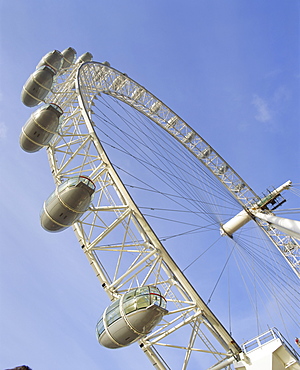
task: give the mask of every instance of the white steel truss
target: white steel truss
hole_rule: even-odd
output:
[[[161,290],[167,301],[169,312],[155,330],[140,341],[140,345],[156,369],[166,369],[167,365],[156,353],[154,346],[180,348],[183,352],[181,369],[187,369],[192,353],[203,355],[211,354],[215,362],[231,358],[238,360],[242,350],[201,298],[168,253],[134,202],[109,160],[94,130],[93,115],[93,103],[99,94],[105,94],[115,97],[141,112],[155,122],[179,141],[210,170],[240,203],[245,210],[258,203],[259,198],[253,191],[221,157],[192,129],[179,117],[165,105],[144,88],[120,72],[105,64],[90,62],[82,65],[76,64],[63,74],[58,76],[51,93],[45,101],[58,104],[64,112],[64,119],[58,135],[53,138],[47,150],[51,170],[57,186],[69,177],[80,175],[88,176],[97,186],[92,205],[80,220],[72,226],[82,248],[109,298],[113,301],[132,287],[154,284]],[[262,225],[263,229],[299,273],[299,245],[294,239]],[[174,334],[180,331],[183,343]],[[287,248],[292,243],[295,247]]]
[[[133,107],[150,118],[179,141],[210,170],[240,203],[245,210],[250,210],[253,206],[258,204],[261,199],[215,150],[186,123],[161,101],[143,87],[139,85],[124,74],[116,70],[98,63],[88,63],[81,69],[79,84],[84,106],[87,111],[92,112],[93,99],[95,94],[104,93],[115,97]],[[257,220],[257,222],[286,260],[299,278],[300,276],[300,247],[298,241],[277,229],[272,228]]]

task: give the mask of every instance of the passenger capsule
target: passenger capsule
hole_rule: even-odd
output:
[[[150,332],[161,320],[164,315],[169,312],[166,309],[166,300],[161,294],[158,288],[154,286],[143,286],[130,291],[125,294],[106,308],[96,327],[96,333],[99,343],[105,347],[110,348],[117,348],[126,346],[136,341]]]
[[[52,138],[55,133],[56,135],[60,122],[60,118],[63,113],[60,107],[55,104],[47,104],[34,112],[30,117],[23,127],[20,137],[20,145],[23,150],[27,152],[35,152],[39,150],[48,144]]]
[[[63,60],[63,56],[61,52],[57,50],[55,50],[48,53],[41,59],[36,68],[37,69],[42,66],[45,65],[47,65],[54,69],[56,71],[57,71],[61,68]]]
[[[76,50],[71,47],[69,47],[61,52],[61,53],[63,57],[62,69],[68,68],[74,63],[76,56]]]
[[[84,212],[86,212],[90,205],[95,188],[94,184],[88,177],[80,176],[69,179],[57,187],[57,188],[44,203],[40,218],[42,227],[48,231],[53,232],[60,231],[70,226],[80,218]]]
[[[38,105],[42,101],[44,100],[48,93],[49,93],[53,83],[53,79],[55,74],[55,70],[49,66],[45,65],[40,67],[29,77],[22,90],[21,99],[24,105],[31,107]]]
[[[82,63],[87,62],[92,60],[93,56],[90,52],[87,52],[83,54],[79,57],[78,58],[76,61],[76,63]]]

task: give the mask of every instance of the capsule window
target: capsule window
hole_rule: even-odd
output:
[[[166,308],[166,301],[164,297],[161,294],[158,288],[153,286],[150,286],[151,303],[153,304],[157,304],[163,308]]]
[[[78,177],[73,177],[68,179],[60,184],[58,188],[58,192],[60,192],[60,193],[67,188],[74,187],[81,183],[83,183],[87,185],[94,190],[95,190],[95,186],[92,181],[87,178],[80,176]]]
[[[136,310],[136,300],[134,296],[133,298],[132,298],[126,302],[123,302],[123,307],[125,314],[128,314]]]
[[[117,320],[121,317],[119,306],[119,301],[117,301],[118,305],[113,309],[106,313],[106,322],[108,326]]]
[[[120,300],[118,298],[118,300],[114,302],[109,306],[107,311],[109,312],[113,310],[117,307],[119,306],[119,304]]]
[[[123,307],[125,314],[127,314],[139,309],[145,308],[151,305],[151,304],[155,304],[164,308],[166,308],[166,300],[161,294],[158,288],[153,286],[144,286],[128,292],[124,295],[123,302]]]
[[[155,294],[151,294],[151,303],[154,304],[161,306],[160,305],[161,299],[160,295]]]
[[[150,304],[150,296],[148,295],[143,295],[136,298],[136,305],[137,309],[140,309],[148,307]]]
[[[105,329],[104,326],[103,319],[101,316],[101,318],[97,324],[96,328],[98,335],[98,337],[103,333]]]
[[[51,107],[55,109],[55,112],[56,110],[59,114],[60,117],[63,113],[63,110],[57,105],[53,103],[50,103],[49,106],[46,106],[46,109],[48,109],[48,107]]]
[[[145,287],[140,287],[136,289],[136,296],[147,294],[149,294],[149,287],[147,286]]]
[[[79,182],[81,182],[88,186],[92,189],[95,190],[95,185],[89,178],[82,176],[80,176],[79,179],[78,183]]]
[[[55,190],[48,198],[45,202],[45,206],[47,207],[53,200],[53,199],[57,197],[56,192]]]
[[[131,298],[135,296],[135,291],[131,291],[125,294],[123,302],[130,300]]]
[[[69,186],[68,181],[64,181],[66,182],[62,182],[58,187],[58,192],[60,193],[64,190]]]
[[[159,294],[160,296],[160,292],[158,288],[154,286],[150,286],[150,293],[151,293]]]
[[[59,185],[57,189],[59,194],[60,193],[61,193],[66,189],[73,186],[77,186],[76,185],[78,182],[78,177],[74,178],[71,178],[63,182]]]
[[[161,301],[160,306],[165,309],[167,305],[167,303],[166,299],[162,296],[161,297]]]
[[[79,180],[79,178],[77,177],[73,178],[71,178],[66,181],[68,187],[75,186],[78,184]]]

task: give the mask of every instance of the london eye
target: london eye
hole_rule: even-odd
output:
[[[252,339],[267,331],[272,339],[279,340],[281,348],[285,348],[284,356],[291,369],[299,369],[299,358],[294,347],[288,344],[300,328],[299,320],[300,230],[299,221],[284,217],[283,209],[287,199],[296,195],[297,190],[291,179],[280,179],[276,187],[268,189],[262,194],[253,190],[221,156],[186,122],[152,93],[125,74],[115,69],[107,62],[94,62],[89,52],[76,59],[76,50],[69,48],[62,52],[54,51],[44,56],[25,84],[22,93],[22,102],[29,107],[38,106],[22,129],[20,144],[25,151],[36,152],[45,147],[55,186],[53,192],[44,204],[41,216],[41,223],[44,229],[53,233],[71,226],[82,249],[108,298],[96,327],[96,337],[101,345],[112,349],[138,344],[155,369],[211,369],[234,368],[255,369],[247,345],[243,343],[243,338]],[[276,324],[276,329],[266,330]]]

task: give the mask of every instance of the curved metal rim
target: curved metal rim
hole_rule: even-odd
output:
[[[97,72],[94,68],[98,68],[104,73],[96,73],[98,86],[94,92],[94,95],[103,93],[114,97],[141,112],[166,131],[178,141],[198,159],[221,183],[241,205],[242,207],[247,209],[260,198],[250,187],[222,157],[193,129],[179,116],[159,99],[142,86],[125,74],[105,64],[91,61],[81,65],[77,72],[77,87],[81,86],[79,80],[86,78],[85,74],[91,74]],[[91,108],[91,102],[83,101],[84,106],[87,111]],[[131,97],[129,93],[132,93]]]
[[[88,62],[69,69],[76,86],[76,93],[74,90],[74,82],[71,89],[74,98],[79,98],[80,113],[84,119],[84,122],[90,136],[95,145],[97,150],[101,147],[102,153],[105,153],[103,148],[95,132],[91,113],[93,100],[97,94],[102,93],[113,96],[138,110],[160,126],[183,145],[207,167],[221,183],[225,186],[244,208],[250,203],[251,205],[257,196],[223,159],[193,130],[178,116],[146,89],[120,72],[104,64],[95,62]],[[146,224],[144,218],[129,195],[118,175],[115,173],[115,180],[118,186],[123,187],[122,195],[126,194],[124,204],[129,204],[139,222]],[[61,181],[59,178],[62,172],[57,166],[55,162],[56,157],[55,148],[50,145],[48,154],[51,170],[57,184]],[[167,252],[162,249],[160,242],[147,223],[147,233],[150,232],[151,238],[157,239],[153,244],[156,249],[162,251],[167,261],[170,257]],[[229,185],[225,182],[223,173],[216,173],[216,170],[223,165],[228,166],[227,173],[229,172],[233,175],[232,179],[228,179]],[[178,274],[183,276],[183,281],[191,286],[191,290],[187,290],[198,304],[199,297],[180,270]],[[53,95],[55,102],[68,96],[69,92],[65,90],[61,90],[57,96]],[[76,224],[72,227],[81,244],[84,244],[84,238],[80,239],[80,224]],[[231,337],[220,323],[219,329],[228,344]],[[244,187],[239,192],[234,192],[230,184],[236,185],[236,183],[243,183]],[[240,353],[240,349],[235,342],[231,342],[230,347],[234,354]],[[115,291],[105,291],[112,299],[116,299]],[[206,149],[212,150],[207,157],[199,156]],[[91,246],[85,250],[87,257],[91,253],[94,246]],[[203,316],[202,319],[207,320],[210,325],[210,317],[214,319],[215,315],[208,315],[209,320]],[[106,76],[99,77],[99,70]],[[93,88],[89,89],[88,85],[93,82]],[[174,269],[178,268],[172,259]],[[88,78],[89,84],[83,81]],[[201,313],[197,311],[197,316]],[[212,167],[208,165],[212,163]],[[104,273],[101,277],[105,277]],[[197,307],[201,308],[201,304]]]
[[[163,259],[169,267],[178,281],[183,285],[190,296],[198,306],[198,310],[196,310],[196,315],[199,315],[203,311],[203,317],[207,324],[218,339],[220,343],[223,343],[223,347],[228,349],[232,353],[236,355],[241,354],[241,349],[222,324],[213,313],[198,294],[192,285],[178,267],[176,263],[165,249],[156,235],[140,211],[131,197],[119,176],[113,167],[101,144],[101,143],[95,132],[91,118],[89,115],[89,107],[85,100],[85,93],[81,87],[80,74],[81,69],[86,65],[93,64],[93,62],[87,62],[80,67],[77,74],[76,83],[76,88],[78,95],[78,100],[89,132],[93,139],[95,145],[98,149],[102,159],[110,167],[109,170],[110,174],[115,181],[121,194],[133,212],[135,216],[149,237],[155,248],[163,257]],[[213,327],[218,326],[218,331]],[[100,62],[96,64],[103,66]]]
[[[173,111],[155,96],[142,86],[125,74],[105,64],[97,62],[86,62],[80,66],[77,72],[78,93],[80,90],[80,79],[86,78],[86,75],[94,73],[97,77],[98,88],[93,92],[94,96],[103,93],[111,96],[131,106],[146,116],[167,132],[179,142],[209,170],[231,194],[245,210],[252,217],[248,210],[261,199],[222,157],[194,130]],[[300,277],[300,272],[299,267],[295,261],[296,256],[287,256],[284,249],[281,245],[285,236],[279,229],[270,233],[259,221],[255,220],[258,225],[275,246],[282,255],[298,277]],[[92,101],[85,101],[84,98],[82,102],[86,111],[91,110]],[[100,73],[96,70],[99,67]],[[178,128],[173,127],[177,124]],[[203,154],[210,153],[206,156]]]

